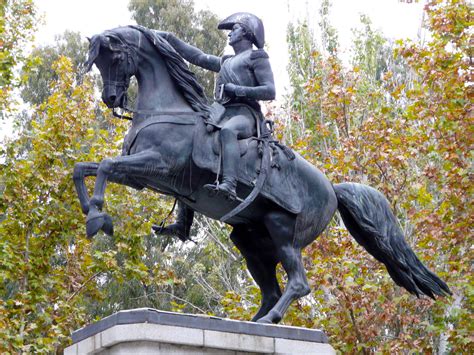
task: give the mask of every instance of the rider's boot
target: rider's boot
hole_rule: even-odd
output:
[[[240,153],[237,136],[231,132],[224,130],[221,133],[221,139],[223,158],[223,179],[222,183],[218,187],[218,192],[221,193],[233,201],[236,197],[236,195],[238,165]]]
[[[190,231],[192,223],[193,223],[194,211],[181,202],[178,202],[178,213],[177,217],[176,222],[165,227],[154,225],[152,227],[154,231],[158,234],[163,235],[172,235],[177,236],[180,240],[184,242],[188,240],[191,240],[190,235]]]
[[[231,200],[235,200],[237,195],[236,194],[237,179],[233,176],[225,176],[224,174],[223,182],[217,186],[218,193],[220,193],[224,195]]]
[[[232,131],[223,129],[221,132],[220,138],[222,150],[222,155],[223,179],[222,183],[215,185],[205,185],[204,187],[211,191],[215,191],[231,200],[235,200],[237,197],[236,193],[238,165],[240,154],[237,136]]]

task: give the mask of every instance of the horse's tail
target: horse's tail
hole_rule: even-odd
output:
[[[368,186],[354,183],[343,183],[334,185],[338,203],[338,208],[346,227],[359,244],[363,246],[370,254],[385,265],[391,277],[397,285],[403,287],[418,297],[424,294],[434,299],[435,295],[444,296],[451,293],[449,287],[436,275],[424,266],[407,243],[387,200],[380,192]]]

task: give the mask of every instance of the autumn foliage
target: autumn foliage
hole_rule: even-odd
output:
[[[471,9],[466,0],[436,0],[425,3],[427,41],[389,41],[371,27],[370,18],[361,17],[363,29],[354,32],[354,52],[348,65],[338,51],[337,33],[328,20],[330,1],[324,0],[320,11],[322,39],[319,45],[305,24],[290,25],[288,35],[292,91],[283,107],[271,107],[268,116],[275,118],[278,137],[322,170],[334,182],[359,182],[375,187],[387,196],[411,247],[425,264],[449,284],[454,296],[435,300],[418,299],[395,285],[382,265],[372,258],[348,233],[337,216],[322,235],[305,250],[304,260],[313,293],[292,305],[283,323],[325,330],[333,347],[342,353],[474,353],[472,310],[473,306],[472,149],[474,142],[472,106]],[[171,201],[156,194],[134,192],[124,186],[108,185],[106,202],[116,226],[113,239],[101,234],[91,242],[85,238],[84,217],[81,213],[72,181],[73,165],[79,161],[97,161],[120,154],[120,144],[128,126],[111,118],[96,97],[93,76],[78,82],[77,70],[69,59],[61,57],[55,63],[46,101],[32,108],[27,118],[17,116],[18,135],[2,144],[0,155],[0,352],[59,352],[68,344],[70,331],[124,308],[151,307],[167,310],[205,313],[247,320],[257,311],[260,294],[251,280],[240,255],[228,239],[228,229],[198,215],[192,233],[199,243],[183,245],[171,239],[152,236],[150,227],[166,215]],[[0,94],[0,106],[6,105],[12,79]],[[22,1],[30,11],[24,25],[29,27],[33,12],[30,1]],[[284,273],[279,273],[280,283],[285,284]],[[4,69],[10,79],[11,64]],[[20,58],[16,51],[7,58]]]
[[[400,221],[408,241],[425,263],[447,281],[454,293],[453,297],[438,300],[416,299],[394,285],[384,268],[370,257],[337,223],[306,250],[306,265],[309,270],[310,283],[316,291],[310,299],[311,318],[296,309],[288,323],[297,324],[304,320],[305,326],[322,327],[330,334],[332,346],[343,352],[379,352],[396,353],[414,349],[423,352],[472,351],[472,315],[469,310],[472,306],[472,170],[473,123],[472,116],[472,83],[468,73],[471,62],[468,31],[470,8],[464,1],[430,1],[426,4],[427,26],[431,37],[426,44],[399,40],[392,46],[370,30],[370,22],[365,19],[366,31],[355,38],[365,51],[357,52],[350,68],[343,66],[337,54],[315,48],[310,53],[314,73],[304,84],[304,104],[292,108],[292,118],[281,131],[281,139],[287,138],[289,130],[304,133],[292,138],[297,150],[325,172],[335,182],[351,181],[364,183],[377,188],[387,196]]]

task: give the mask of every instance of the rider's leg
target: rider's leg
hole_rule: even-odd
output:
[[[193,223],[194,211],[183,203],[178,200],[178,213],[177,217],[176,222],[172,224],[165,227],[153,226],[154,231],[158,234],[165,235],[175,235],[184,242],[190,239],[190,231],[192,223]]]
[[[238,139],[243,139],[248,138],[255,134],[255,120],[253,117],[249,117],[242,115],[231,117],[223,126],[220,133],[220,141],[222,149],[223,169],[223,182],[219,185],[218,190],[231,197],[236,197],[236,190],[238,171],[238,165],[240,156],[240,152],[238,143]]]

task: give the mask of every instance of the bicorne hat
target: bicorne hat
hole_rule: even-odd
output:
[[[263,48],[265,42],[264,29],[262,21],[254,15],[246,12],[239,12],[231,15],[222,21],[218,25],[218,29],[232,30],[233,26],[237,23],[245,26],[253,35],[253,42],[259,49]]]

